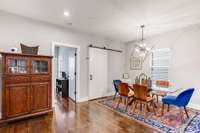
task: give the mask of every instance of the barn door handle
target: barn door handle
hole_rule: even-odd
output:
[[[93,76],[90,74],[89,78],[90,76],[90,80],[93,80]]]

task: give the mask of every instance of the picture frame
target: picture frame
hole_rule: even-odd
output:
[[[140,57],[131,57],[130,62],[130,69],[133,70],[142,70],[142,58]]]

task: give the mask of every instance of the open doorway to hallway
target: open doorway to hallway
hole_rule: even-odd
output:
[[[77,97],[76,96],[76,74],[77,74],[76,70],[77,58],[77,48],[56,45],[55,47],[54,45],[54,72],[55,76],[54,77],[55,83],[53,88],[55,88],[54,92],[56,97],[66,98],[66,99],[70,98],[72,101],[76,102]]]

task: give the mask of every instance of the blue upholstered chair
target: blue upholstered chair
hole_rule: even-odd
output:
[[[115,94],[113,98],[113,101],[116,97],[116,95],[117,95],[119,90],[118,89],[119,84],[123,82],[120,80],[113,80],[114,90],[115,88]]]
[[[185,112],[187,116],[188,119],[189,117],[189,116],[187,112],[186,107],[188,104],[194,91],[194,88],[190,88],[182,92],[177,96],[166,96],[162,98],[163,105],[162,108],[162,115],[164,110],[164,105],[167,104],[168,106],[168,112],[169,110],[169,105],[174,105],[180,107],[184,107]]]

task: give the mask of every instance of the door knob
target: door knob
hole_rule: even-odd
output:
[[[92,78],[94,77],[90,74],[89,78],[90,76],[90,80],[94,79]]]

